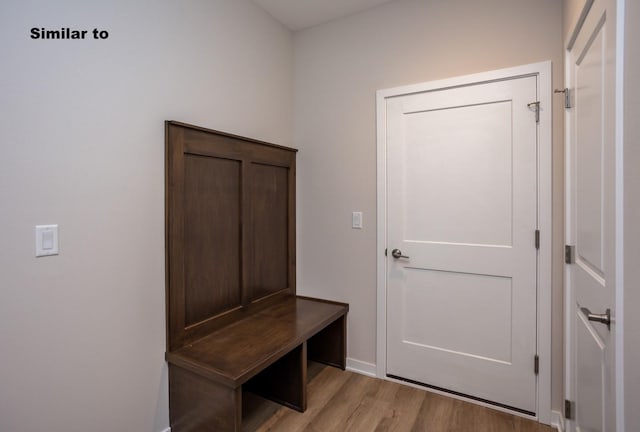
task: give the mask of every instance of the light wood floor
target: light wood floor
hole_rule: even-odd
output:
[[[312,363],[309,368],[308,407],[303,414],[247,393],[243,397],[243,431],[248,432],[280,431],[285,432],[301,431],[318,432],[398,432],[402,431],[411,432],[551,432],[555,430],[526,419],[410,387]]]

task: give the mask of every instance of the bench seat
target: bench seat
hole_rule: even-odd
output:
[[[172,423],[172,431],[240,431],[241,424],[242,388],[300,411],[306,410],[306,367],[309,359],[345,369],[346,356],[346,315],[349,308],[346,304],[298,296],[286,296],[280,301],[221,328],[198,340],[166,355],[170,370],[170,400]]]

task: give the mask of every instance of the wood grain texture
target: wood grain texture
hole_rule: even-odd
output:
[[[241,396],[247,391],[252,391],[291,408],[304,412],[307,405],[307,341],[315,335],[320,335],[321,343],[315,345],[319,358],[329,358],[340,364],[344,364],[345,359],[334,359],[335,349],[329,348],[329,355],[319,351],[330,339],[321,335],[326,330],[329,336],[339,338],[334,343],[339,346],[344,346],[345,318],[349,306],[338,303],[290,296],[281,302],[254,313],[178,350],[168,353],[170,388],[170,425],[181,431],[237,431],[242,421],[241,411],[242,403]]]
[[[172,351],[206,336],[212,332],[242,318],[245,313],[254,312],[280,300],[273,297],[296,294],[295,277],[295,160],[297,150],[171,121],[166,124],[166,185],[167,351]]]
[[[184,230],[185,244],[183,256],[185,270],[185,325],[191,326],[229,310],[241,306],[242,263],[241,246],[241,167],[240,161],[204,156],[186,154],[184,158],[185,183],[184,190]]]
[[[170,364],[175,364],[213,380],[231,387],[239,386],[307,340],[318,333],[337,320],[344,326],[345,321],[339,319],[347,314],[348,305],[291,296],[267,308],[251,314],[214,332],[194,343],[172,352],[167,353],[167,359]],[[342,345],[344,340],[335,340],[335,344]],[[340,328],[339,335],[345,330]]]
[[[247,180],[250,197],[249,202],[250,221],[248,227],[250,256],[248,257],[250,270],[249,289],[253,301],[289,288],[289,248],[288,227],[290,222],[288,218],[289,168],[263,164],[251,163]]]
[[[306,343],[303,343],[243,385],[243,391],[248,391],[301,412],[305,411],[307,404],[307,356]]]
[[[344,315],[331,324],[321,332],[309,339],[308,344],[308,358],[311,360],[333,366],[344,370],[346,366],[346,315]]]
[[[170,365],[169,374],[169,392],[170,420],[172,432],[208,432],[213,430],[228,431],[239,431],[241,427],[241,388],[232,389],[208,380],[203,380],[197,375],[176,366]]]
[[[552,428],[527,419],[404,385],[361,375],[313,363],[309,367],[308,406],[303,414],[276,405],[269,401],[253,397],[243,413],[243,432],[293,432],[297,431],[320,432],[348,431],[361,432],[512,432],[554,432]]]
[[[182,346],[186,337],[184,310],[184,263],[177,257],[181,256],[184,245],[184,215],[182,201],[175,198],[181,196],[184,186],[183,156],[184,152],[184,129],[172,127],[169,122],[165,122],[165,249],[166,279],[165,295],[166,299],[167,351]]]

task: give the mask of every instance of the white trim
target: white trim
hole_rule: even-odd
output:
[[[552,210],[552,82],[552,67],[550,61],[535,65],[538,71],[539,83],[538,87],[541,110],[541,117],[538,131],[539,135],[538,196],[538,225],[541,232],[540,248],[538,258],[538,320],[537,324],[538,344],[537,348],[540,361],[540,372],[538,376],[538,407],[537,414],[540,422],[549,424],[551,420],[551,329],[552,316],[551,312],[552,298],[552,245],[553,241]]]
[[[386,258],[384,254],[387,242],[386,233],[387,216],[386,211],[387,200],[386,187],[386,99],[397,96],[462,85],[496,81],[523,76],[538,76],[539,93],[538,98],[541,104],[541,119],[538,131],[539,135],[539,195],[538,220],[541,233],[541,245],[539,253],[538,280],[538,351],[540,362],[540,372],[538,376],[537,417],[540,422],[549,424],[551,420],[551,304],[552,220],[552,134],[551,61],[526,65],[435,81],[380,90],[376,91],[377,125],[377,336],[376,369],[378,378],[386,378],[386,300],[387,296],[386,277]]]
[[[573,361],[572,357],[573,353],[571,347],[573,340],[573,322],[571,280],[571,270],[568,265],[564,265],[563,273],[564,299],[564,399],[572,401],[575,400],[573,387],[572,388]],[[565,245],[574,245],[572,233],[573,226],[568,208],[571,205],[573,198],[571,190],[565,186],[571,184],[572,174],[570,160],[573,154],[572,147],[573,140],[571,138],[573,126],[571,119],[571,113],[565,109],[564,121],[565,119],[565,129],[564,146],[565,150],[564,159],[564,169],[565,173],[564,180],[564,201],[565,209],[564,213],[565,227]],[[572,88],[573,78],[571,75],[570,56],[570,47],[565,52],[565,86],[570,89]],[[567,426],[567,420],[565,419],[564,425]],[[581,21],[578,25],[582,25]]]
[[[615,190],[615,282],[615,322],[616,330],[615,351],[616,430],[625,430],[625,392],[624,349],[624,213],[624,54],[625,0],[616,0],[616,67],[615,78],[616,82],[615,91]]]
[[[386,266],[387,262],[385,254],[387,241],[386,220],[387,197],[386,190],[386,117],[385,100],[387,96],[383,91],[377,91],[376,98],[377,132],[377,255],[377,317],[376,321],[377,327],[377,332],[376,336],[377,342],[376,362],[377,366],[377,377],[386,379]]]
[[[560,432],[564,432],[564,427],[565,421],[564,417],[562,413],[558,411],[551,411],[551,426],[555,428]]]
[[[171,428],[170,427],[165,429],[161,432],[171,432]]]
[[[371,377],[375,378],[377,377],[376,372],[376,365],[374,364],[358,360],[351,358],[346,358],[346,370],[352,371],[352,372]]]

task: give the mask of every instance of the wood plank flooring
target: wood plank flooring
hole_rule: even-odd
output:
[[[305,413],[300,413],[248,393],[243,394],[243,432],[290,432],[297,431],[320,432],[424,432],[554,432],[551,428],[526,419],[403,385],[312,363],[309,367],[308,407]]]

